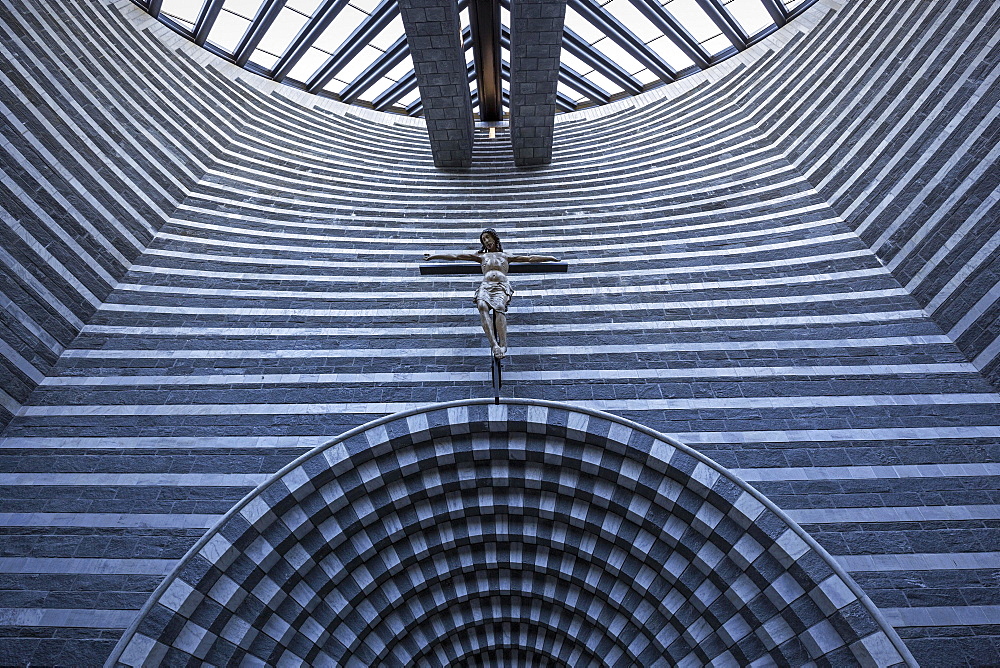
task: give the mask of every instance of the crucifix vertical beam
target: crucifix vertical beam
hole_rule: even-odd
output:
[[[480,117],[482,121],[495,122],[502,120],[501,48],[500,39],[501,29],[500,6],[499,0],[470,0],[468,4],[478,94]]]
[[[472,107],[458,6],[456,0],[399,0],[399,6],[421,99],[435,165],[441,169],[467,168],[471,166],[474,129]]]
[[[551,163],[560,56],[562,46],[566,0],[511,0],[511,80],[510,101],[511,135],[516,166],[532,166],[545,165]]]

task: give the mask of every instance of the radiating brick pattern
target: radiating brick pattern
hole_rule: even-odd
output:
[[[511,24],[510,131],[515,165],[520,166],[536,166],[550,164],[551,158],[559,64],[566,7],[566,0],[519,0],[510,4]]]
[[[465,174],[437,171],[421,123],[314,101],[213,60],[147,19],[128,1],[102,11],[127,53],[154,53],[178,73],[156,95],[166,107],[156,136],[221,127],[218,155],[62,356],[0,438],[0,518],[1,664],[96,665],[105,659],[146,598],[190,547],[248,492],[294,458],[376,417],[429,404],[489,396],[488,355],[471,301],[472,276],[418,276],[422,252],[476,250],[479,229],[496,221],[507,249],[558,255],[570,264],[568,274],[513,276],[510,358],[504,363],[506,396],[553,400],[611,412],[675,437],[734,472],[778,504],[850,572],[925,665],[971,664],[999,655],[998,634],[1000,396],[822,194],[780,139],[808,136],[793,127],[797,118],[819,118],[803,106],[832,53],[856,63],[841,90],[866,61],[883,25],[919,34],[923,24],[880,20],[899,3],[863,3],[869,12],[847,15],[821,5],[747,53],[658,94],[563,118],[556,124],[553,163],[542,171],[514,169],[507,136],[477,142],[475,165]],[[919,13],[965,11],[959,3],[909,3]],[[184,122],[186,101],[208,101],[204,114]],[[496,626],[474,634],[492,648]],[[46,17],[37,0],[23,0],[36,17]],[[124,81],[101,80],[128,98]],[[961,54],[947,32],[936,39]]]
[[[206,535],[159,589],[113,657],[118,665],[182,665],[194,660],[217,665],[260,662],[264,664],[446,666],[496,646],[479,632],[500,624],[540,629],[516,645],[569,666],[607,666],[801,664],[818,660],[831,664],[903,665],[903,658],[886,633],[895,635],[868,601],[862,601],[823,551],[751,488],[688,448],[611,417],[561,407],[518,402],[493,405],[480,399],[380,421],[305,455],[240,504],[233,514]]]
[[[423,106],[427,130],[436,166],[443,168],[467,168],[471,165],[473,136],[472,104],[468,84],[466,61],[462,41],[458,4],[453,0],[400,0],[400,10]]]

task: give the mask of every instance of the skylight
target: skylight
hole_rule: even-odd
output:
[[[390,112],[421,115],[422,109],[396,0],[136,0],[141,6],[175,30],[216,53],[267,77],[322,95]],[[597,105],[654,87],[693,73],[739,51],[776,29],[775,19],[783,23],[816,0],[569,0],[566,11],[564,45],[560,62],[559,111],[565,111]],[[478,0],[460,0],[462,26],[468,36],[469,14],[465,4]],[[503,87],[509,88],[508,74],[509,54],[506,46],[501,50],[504,66]],[[501,19],[505,33],[510,21],[506,0],[502,0]],[[471,46],[465,54],[473,72],[475,67]],[[476,81],[473,76],[469,89],[475,100]]]

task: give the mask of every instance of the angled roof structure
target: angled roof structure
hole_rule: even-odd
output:
[[[263,76],[334,99],[386,111],[417,116],[424,113],[397,0],[136,0],[146,11],[191,40],[238,65]],[[569,0],[565,18],[558,82],[558,112],[574,111],[633,95],[708,68],[759,41],[811,5],[814,0]],[[509,115],[510,63],[509,0],[458,0],[473,108],[478,120],[497,121]]]

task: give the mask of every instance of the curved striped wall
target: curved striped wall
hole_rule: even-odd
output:
[[[295,457],[375,417],[438,402],[489,396],[488,355],[471,301],[473,276],[418,276],[422,252],[474,250],[481,227],[499,227],[507,249],[558,255],[571,265],[567,274],[516,275],[504,393],[512,398],[553,400],[608,411],[675,437],[728,468],[773,500],[830,552],[879,606],[921,664],[952,664],[1000,655],[1000,547],[1000,396],[988,381],[991,279],[990,149],[993,84],[986,70],[997,24],[987,3],[819,3],[795,24],[705,74],[609,108],[560,117],[550,168],[514,170],[508,137],[478,139],[473,169],[461,174],[437,172],[420,122],[315,102],[201,55],[129,4],[70,3],[49,13],[42,0],[13,0],[3,8],[7,36],[19,35],[19,69],[39,78],[58,67],[53,44],[82,39],[77,12],[100,17],[118,53],[152,53],[156,58],[93,59],[121,70],[90,80],[89,57],[75,56],[81,71],[38,103],[22,102],[13,119],[47,108],[98,112],[155,98],[150,125],[119,122],[122,133],[178,142],[159,154],[143,143],[116,154],[152,163],[126,183],[178,184],[175,199],[106,289],[53,364],[0,439],[0,663],[91,664],[103,661],[150,593],[196,540],[245,494]],[[99,185],[72,155],[66,127],[50,121],[32,134],[77,177],[58,186],[95,194]],[[199,165],[185,179],[166,176],[172,164]],[[23,188],[6,206],[36,197],[39,187]],[[952,286],[936,307],[929,296],[936,284]],[[125,198],[138,184],[107,190]],[[89,51],[112,49],[92,36]]]

